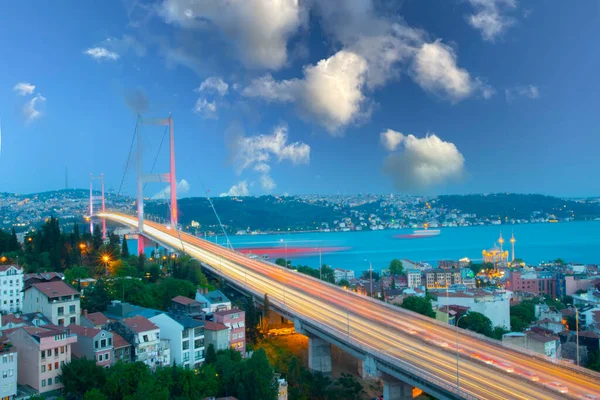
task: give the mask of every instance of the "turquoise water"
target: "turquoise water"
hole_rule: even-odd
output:
[[[492,247],[497,240],[501,231],[506,241],[504,248],[510,250],[508,240],[513,232],[517,241],[515,245],[516,256],[531,264],[561,258],[566,261],[595,264],[600,262],[600,221],[558,223],[442,228],[440,236],[418,239],[395,239],[394,235],[411,232],[413,230],[391,230],[377,231],[281,234],[246,236],[230,236],[233,247],[284,247],[282,240],[286,241],[288,247],[321,247],[338,246],[350,248],[343,251],[323,254],[323,262],[334,267],[362,271],[369,268],[365,259],[371,261],[374,269],[378,270],[387,267],[391,259],[396,258],[430,262],[433,266],[441,259],[458,259],[466,256],[472,260],[481,260],[481,250]],[[300,264],[318,267],[319,253],[294,257],[290,255],[293,264]],[[220,237],[217,242],[224,243],[224,238]]]
[[[410,230],[393,230],[354,232],[299,233],[245,236],[229,236],[234,248],[261,247],[285,247],[283,239],[289,247],[347,247],[348,249],[339,252],[323,253],[322,258],[323,262],[334,267],[362,271],[369,268],[365,259],[371,261],[375,270],[385,269],[393,258],[423,261],[436,265],[437,260],[467,257],[474,261],[481,260],[481,250],[492,247],[497,240],[501,230],[506,241],[504,248],[510,251],[508,240],[513,232],[517,241],[515,248],[516,257],[524,259],[530,265],[559,258],[572,262],[596,264],[600,262],[600,221],[558,223],[442,228],[439,236],[420,239],[394,239],[394,235],[413,232]],[[287,254],[294,265],[301,264],[317,268],[319,263],[319,254],[294,256]],[[129,242],[129,250],[134,252],[137,247],[135,240]],[[216,237],[218,243],[225,244],[225,237]],[[148,255],[151,248],[145,250]]]

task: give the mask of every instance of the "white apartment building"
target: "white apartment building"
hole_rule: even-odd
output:
[[[0,265],[0,311],[7,313],[12,313],[22,311],[23,295],[23,278],[24,276],[23,269],[14,265]]]
[[[170,365],[170,345],[168,339],[162,339],[160,333],[160,328],[151,321],[142,316],[135,316],[123,320],[115,327],[119,334],[124,337],[127,341],[133,344],[135,352],[135,361],[139,361],[144,363],[152,369],[159,366],[166,366]]]
[[[355,275],[353,270],[346,270],[338,268],[334,268],[334,281],[336,284],[345,279],[345,280],[349,281],[355,278]]]
[[[160,328],[161,338],[169,340],[170,348],[170,355],[169,364],[176,364],[195,369],[199,368],[204,361],[205,356],[204,333],[204,322],[186,316],[170,313],[164,313],[150,318],[150,321]]]
[[[0,369],[1,373],[0,378],[0,399],[12,400],[17,392],[17,377],[18,373],[17,358],[18,354],[14,347],[10,347],[9,342],[4,342],[0,343]]]
[[[67,326],[71,324],[79,325],[80,321],[80,293],[62,281],[46,282],[36,283],[26,289],[24,293],[23,308],[23,313],[41,312],[45,316],[54,324],[60,326]]]
[[[499,326],[504,328],[510,330],[510,300],[512,297],[512,292],[508,291],[497,291],[493,292],[482,290],[476,290],[472,291],[450,291],[447,293],[443,291],[437,293],[438,308],[449,305],[456,305],[469,307],[469,311],[481,313],[490,319],[493,327]]]
[[[410,269],[406,271],[407,279],[407,284],[408,288],[414,289],[414,288],[422,286],[421,285],[421,280],[422,278],[421,271],[417,269]]]

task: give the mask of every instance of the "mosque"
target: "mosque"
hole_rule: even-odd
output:
[[[505,242],[500,232],[500,236],[496,244],[492,248],[482,251],[483,261],[487,263],[491,263],[495,265],[500,264],[507,264],[509,259],[509,251],[502,248]],[[512,252],[511,263],[515,258],[515,243],[514,232],[510,240],[512,248]]]

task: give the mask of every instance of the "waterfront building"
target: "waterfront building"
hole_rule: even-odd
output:
[[[557,298],[557,282],[556,278],[552,272],[542,271],[538,273],[534,272],[530,272],[524,273],[520,271],[510,271],[510,277],[507,283],[507,288],[513,291],[527,292],[536,295],[548,295],[553,298]]]
[[[407,281],[407,287],[410,288],[416,288],[421,286],[422,282],[422,275],[420,270],[416,269],[410,269],[406,271]]]
[[[22,310],[24,277],[23,269],[15,265],[0,265],[0,311],[3,313],[9,313],[18,312]]]
[[[495,246],[489,249],[482,251],[483,261],[487,263],[491,263],[495,265],[498,264],[507,263],[509,254],[508,252],[499,247]]]
[[[334,280],[336,284],[340,282],[341,280],[345,280],[349,281],[355,278],[355,275],[353,270],[346,270],[338,268],[334,268]]]

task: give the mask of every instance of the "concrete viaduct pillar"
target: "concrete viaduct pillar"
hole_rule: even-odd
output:
[[[386,400],[407,400],[413,398],[413,387],[391,376],[384,374],[383,379],[383,398]]]
[[[368,354],[367,354],[364,359],[358,361],[358,372],[362,379],[375,379],[381,377],[377,370],[377,366],[374,358]]]
[[[320,338],[311,335],[309,336],[308,351],[308,361],[309,369],[313,371],[318,371],[327,376],[331,376],[332,372],[332,365],[331,344]]]

